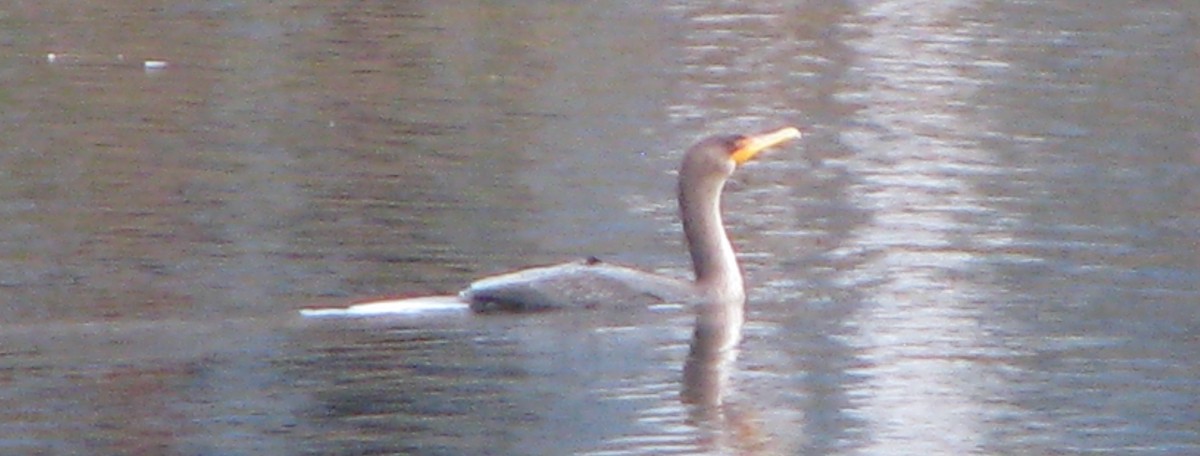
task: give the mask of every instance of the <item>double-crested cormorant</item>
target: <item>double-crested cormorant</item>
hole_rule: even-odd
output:
[[[703,304],[710,321],[740,325],[745,293],[741,271],[721,219],[720,198],[724,184],[737,166],[748,161],[764,150],[801,136],[796,128],[787,127],[755,135],[723,135],[706,138],[686,151],[679,173],[678,197],[683,226],[695,273],[695,281],[683,281],[601,261],[594,258],[550,266],[533,268],[477,280],[459,294],[457,300],[478,312],[505,311],[516,312],[571,308],[599,308],[643,306],[658,303],[682,303]],[[313,310],[305,311],[305,315],[389,313],[389,308],[403,313],[406,302],[423,298],[359,305],[337,311]],[[454,305],[445,298],[439,298],[436,305]]]

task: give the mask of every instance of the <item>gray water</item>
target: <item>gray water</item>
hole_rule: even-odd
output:
[[[108,2],[16,1],[0,14],[0,454],[549,454],[1068,454],[1200,454],[1200,46],[1200,3],[1151,1],[753,2]],[[451,314],[335,320],[301,320],[297,310],[384,297],[453,292],[474,278],[530,265],[593,255],[683,277],[690,271],[674,212],[673,173],[682,149],[708,133],[754,131],[795,124],[807,137],[741,169],[727,189],[723,207],[750,286],[745,338],[698,400],[684,393],[683,370],[694,320],[688,308],[492,317]]]

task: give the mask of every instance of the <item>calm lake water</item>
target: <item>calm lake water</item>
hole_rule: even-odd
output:
[[[1200,3],[1157,1],[554,2],[110,1],[16,1],[0,15],[0,454],[354,455],[771,454],[893,455],[1054,454],[1190,455],[1200,447]],[[452,293],[474,278],[525,266],[593,255],[683,277],[691,272],[675,215],[674,170],[683,149],[707,133],[755,131],[796,124],[807,137],[741,169],[726,191],[723,209],[751,289],[740,352],[713,365],[712,382],[693,389],[683,381],[693,318],[689,308],[482,317],[452,312],[362,319],[301,319],[296,311],[384,296]]]

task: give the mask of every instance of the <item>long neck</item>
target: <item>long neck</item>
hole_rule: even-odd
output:
[[[686,164],[681,171],[678,193],[681,216],[686,239],[692,257],[696,285],[712,297],[724,301],[736,301],[739,305],[744,299],[744,290],[741,273],[731,244],[723,226],[720,211],[720,197],[725,178],[719,175],[696,175]]]

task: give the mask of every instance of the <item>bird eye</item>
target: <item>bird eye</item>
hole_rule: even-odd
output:
[[[747,144],[750,139],[747,135],[736,135],[729,138],[728,147],[731,154],[732,154],[740,150]]]

